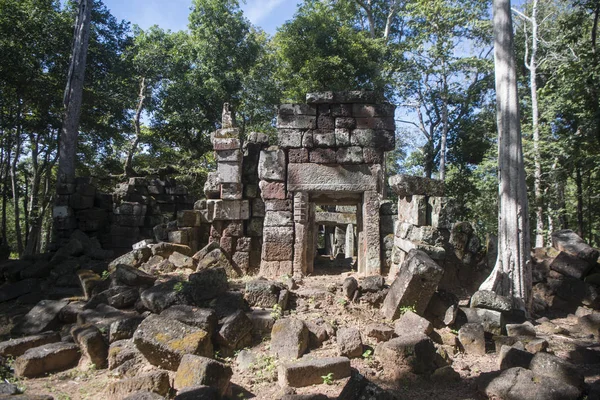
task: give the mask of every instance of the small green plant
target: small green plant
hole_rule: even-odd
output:
[[[108,279],[110,276],[110,274],[108,270],[104,270],[106,271],[103,271],[101,275],[101,279],[104,281]]]
[[[373,354],[373,351],[371,349],[367,349],[367,350],[363,352],[362,357],[367,360],[371,358]]]
[[[454,329],[450,329],[450,332],[455,335],[458,335],[459,331],[458,333],[458,330]]]
[[[184,287],[184,282],[178,282],[174,285],[173,290],[178,293],[179,293],[183,291]]]
[[[275,320],[276,320],[282,317],[283,313],[283,311],[280,305],[279,304],[275,304],[270,314],[271,317]]]
[[[329,385],[333,384],[333,372],[332,374],[331,372],[326,375],[320,377],[323,379],[323,383]]]
[[[347,299],[343,298],[338,298],[337,301],[338,304],[344,307],[348,304],[348,303]]]
[[[401,306],[399,310],[401,315],[405,313],[410,311],[411,312],[416,313],[416,309],[415,305],[410,305],[412,306]]]

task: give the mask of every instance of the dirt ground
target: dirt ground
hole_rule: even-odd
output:
[[[399,380],[391,381],[373,355],[373,350],[376,344],[374,340],[363,335],[365,350],[363,357],[351,360],[352,367],[383,390],[388,390],[396,399],[486,399],[477,389],[477,378],[482,374],[499,370],[497,355],[493,350],[493,343],[488,343],[490,350],[485,356],[476,356],[450,352],[451,367],[461,376],[455,379],[436,379],[413,376],[406,376]],[[385,322],[378,310],[366,304],[346,302],[334,289],[347,275],[359,278],[356,272],[338,267],[318,268],[319,273],[305,278],[300,283],[295,308],[284,313],[305,320],[314,320],[321,318],[336,327],[351,326],[363,331],[368,324]],[[549,342],[548,350],[577,364],[589,384],[600,381],[600,345],[594,338],[579,333],[574,316],[565,316],[536,326],[537,334]],[[103,392],[109,382],[119,379],[106,370],[82,372],[77,368],[37,379],[22,379],[17,382],[29,394],[51,394],[56,400],[105,399]],[[278,399],[284,392],[277,382],[277,361],[269,355],[269,340],[257,338],[255,345],[248,349],[256,356],[256,360],[247,371],[240,368],[234,357],[221,359],[232,366],[234,373],[232,379],[234,399]],[[291,393],[302,394],[320,393],[336,399],[349,378],[341,380],[296,389]],[[337,347],[334,339],[329,339],[319,348],[308,353],[317,357],[337,356]],[[0,322],[5,333],[10,327],[11,316],[22,310],[5,308],[0,310]],[[446,343],[452,343],[456,332],[446,328],[438,332]],[[245,280],[231,282],[234,288],[243,288]],[[558,326],[548,333],[552,323]]]

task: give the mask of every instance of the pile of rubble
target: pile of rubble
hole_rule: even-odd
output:
[[[355,371],[354,361],[371,357],[378,366],[378,379],[398,383],[412,376],[422,376],[444,382],[456,382],[462,379],[451,363],[458,354],[478,356],[497,352],[497,371],[481,375],[478,382],[480,392],[500,398],[526,398],[527,392],[543,393],[542,398],[576,399],[588,389],[580,372],[570,363],[552,354],[546,334],[552,325],[546,318],[528,322],[524,313],[514,310],[510,300],[486,291],[475,292],[468,303],[439,288],[445,272],[424,250],[410,249],[389,287],[381,275],[357,279],[353,275],[319,290],[299,285],[290,276],[277,281],[258,278],[244,282],[230,280],[235,274],[232,263],[218,244],[212,243],[194,254],[189,246],[164,242],[155,244],[137,243],[132,251],[110,262],[91,261],[93,239],[78,246],[87,237],[76,232],[67,246],[46,263],[15,261],[0,265],[3,278],[10,281],[27,271],[42,270],[49,284],[57,269],[76,260],[107,266],[107,273],[98,269],[77,269],[79,297],[58,296],[36,302],[32,290],[17,297],[17,282],[2,285],[2,302],[14,299],[37,304],[13,326],[10,340],[0,343],[0,358],[14,358],[14,376],[30,379],[76,367],[83,370],[107,368],[114,378],[103,393],[108,399],[157,399],[169,396],[179,399],[215,399],[233,397],[233,371],[250,371],[259,362],[254,348],[266,339],[271,340],[268,351],[277,366],[277,378],[284,399],[316,398],[291,394],[298,388],[321,384],[326,380],[345,380],[338,398],[349,399],[376,393],[379,398],[393,398],[393,390],[386,390]],[[582,279],[594,278],[598,252],[585,244],[573,232],[561,231],[554,234],[554,245],[559,254],[549,263],[537,262],[536,275],[546,263],[550,267],[542,284],[552,288],[553,280],[577,279],[584,287],[596,288]],[[582,300],[564,299],[559,289],[551,296],[550,310],[566,301],[579,307],[578,321],[585,333],[599,336],[600,316],[585,296]],[[356,303],[380,313],[379,321],[336,324],[325,318],[311,319],[305,311],[321,311],[325,316],[337,303],[344,305],[338,315],[350,315]],[[11,384],[0,384],[3,391],[18,393]],[[552,272],[561,270],[561,278]]]

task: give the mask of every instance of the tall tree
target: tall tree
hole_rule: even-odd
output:
[[[60,137],[58,174],[58,184],[70,183],[75,177],[76,156],[77,148],[77,139],[79,131],[79,124],[82,102],[82,98],[91,23],[92,0],[79,0],[78,13],[75,22],[71,60],[63,102],[65,109],[63,124]]]
[[[531,294],[532,286],[528,205],[521,135],[515,54],[510,0],[493,0],[494,45],[498,141],[499,196],[498,235],[498,257],[492,273],[479,289],[492,290],[498,294],[511,297],[516,307],[530,310],[532,298]]]

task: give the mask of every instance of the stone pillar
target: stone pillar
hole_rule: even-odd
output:
[[[324,232],[325,246],[325,254],[330,256],[331,257],[335,256],[334,255],[334,227],[333,227],[326,225],[325,228]]]
[[[354,252],[355,241],[354,234],[354,225],[352,224],[348,224],[346,228],[345,245],[345,256],[346,258],[350,258],[354,257],[355,253]]]
[[[380,195],[375,191],[364,191],[362,210],[363,230],[362,240],[364,261],[362,264],[363,269],[358,271],[367,276],[381,274],[381,255],[380,226],[380,216],[379,212],[380,200]]]
[[[364,272],[366,268],[366,259],[364,249],[364,234],[363,211],[363,204],[361,203],[357,205],[357,211],[356,215],[357,227],[357,268],[359,272]]]
[[[309,245],[309,211],[308,194],[305,192],[298,192],[294,194],[294,202],[293,206],[294,216],[294,231],[295,239],[294,246],[293,275],[296,277],[303,277],[307,272],[307,265]]]
[[[309,230],[308,235],[307,262],[307,273],[312,273],[314,270],[314,263],[317,246],[318,234],[318,227],[315,222],[316,206],[314,203],[309,203],[309,214],[307,226]]]
[[[343,229],[339,226],[335,225],[334,244],[334,253],[333,255],[335,259],[340,254],[344,254],[345,250],[344,251],[345,245],[345,229]]]

